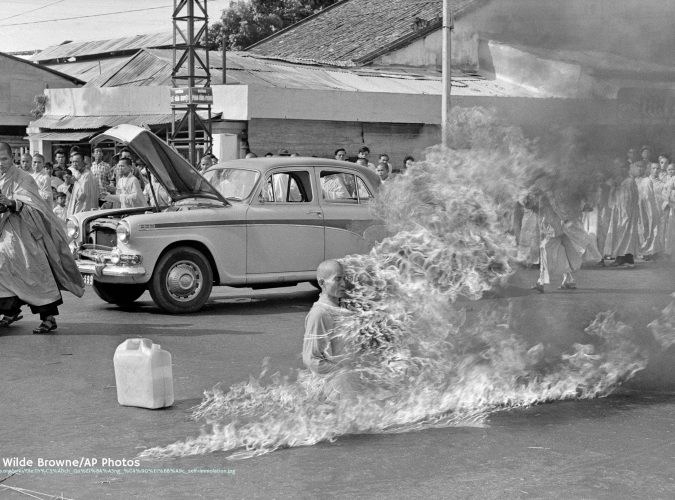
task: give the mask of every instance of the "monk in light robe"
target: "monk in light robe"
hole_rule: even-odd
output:
[[[608,230],[604,248],[604,255],[616,257],[613,265],[617,266],[624,265],[631,268],[634,264],[634,257],[639,249],[638,223],[639,211],[639,197],[637,185],[635,179],[638,175],[638,169],[631,165],[629,169],[629,176],[619,184],[612,187],[609,198],[610,218]],[[623,170],[625,168],[619,159],[617,165]]]
[[[661,207],[657,200],[656,190],[660,187],[655,185],[651,177],[651,171],[656,168],[657,175],[656,179],[658,182],[658,164],[647,163],[647,168],[650,172],[640,171],[641,176],[634,177],[638,188],[639,212],[638,220],[639,236],[639,253],[644,256],[645,260],[650,260],[656,257],[662,250],[662,243],[660,235],[661,223]],[[632,168],[636,168],[639,163],[635,163]],[[641,175],[649,174],[645,177]]]
[[[667,177],[664,183],[664,187],[662,193],[664,200],[664,253],[667,259],[671,261],[675,260],[675,164],[670,164],[667,168]]]
[[[76,180],[74,180],[67,175],[66,180],[67,184],[73,184],[73,188],[69,195],[67,212],[68,216],[78,213],[98,209],[99,207],[99,189],[97,181],[89,169],[85,167],[83,155],[78,152],[71,155],[71,169]]]
[[[534,266],[539,265],[540,241],[538,218],[535,208],[537,202],[535,197],[528,192],[522,192],[516,204],[515,211],[518,216],[514,217],[514,234],[518,247],[517,252],[517,260],[526,266]]]
[[[37,153],[32,157],[32,167],[33,171],[32,176],[36,182],[41,196],[51,209],[53,205],[53,194],[51,186],[51,175],[44,167],[44,155]]]
[[[601,260],[592,238],[583,229],[581,211],[573,200],[566,198],[559,190],[557,196],[553,194],[553,189],[547,189],[539,198],[539,203],[537,208],[541,239],[540,250],[540,277],[533,288],[543,293],[545,285],[549,283],[552,274],[562,274],[562,282],[559,289],[576,289],[576,282],[573,275],[581,266],[584,260],[595,261]]]
[[[346,310],[340,307],[340,299],[344,297],[346,292],[344,272],[342,265],[337,260],[328,260],[321,263],[317,270],[317,281],[321,289],[320,297],[310,310],[305,319],[305,331],[303,343],[302,358],[305,365],[311,372],[326,379],[324,393],[329,400],[337,400],[354,393],[357,385],[355,375],[349,371],[351,357],[345,351],[345,346],[342,336],[335,330],[340,318],[346,314]]]
[[[29,305],[33,313],[39,314],[42,322],[33,332],[37,334],[48,333],[57,328],[55,317],[58,313],[58,306],[62,303],[61,290],[67,290],[79,297],[84,293],[83,281],[71,254],[63,227],[39,193],[37,185],[30,174],[13,165],[11,147],[5,143],[0,143],[0,311],[4,316],[0,321],[0,328],[8,326],[22,318],[21,307],[25,304]]]

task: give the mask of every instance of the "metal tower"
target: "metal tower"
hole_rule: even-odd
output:
[[[198,160],[198,148],[203,150],[203,154],[211,151],[212,144],[211,123],[211,105],[213,101],[209,65],[209,51],[205,49],[208,32],[207,0],[174,0],[173,21],[173,59],[171,101],[173,117],[172,130],[169,142],[178,150],[187,150],[187,157],[192,165],[196,167]]]

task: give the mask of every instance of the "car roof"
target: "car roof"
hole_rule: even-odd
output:
[[[243,159],[238,159],[222,161],[217,164],[210,167],[209,169],[221,168],[225,167],[230,168],[235,168],[254,169],[264,173],[274,168],[281,167],[295,166],[302,167],[339,167],[353,170],[369,180],[376,187],[379,183],[379,178],[375,172],[369,168],[350,162],[325,158],[311,157],[291,157],[280,156],[276,157],[267,157]]]

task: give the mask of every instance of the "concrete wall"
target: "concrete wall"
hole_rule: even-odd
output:
[[[42,94],[46,88],[75,87],[75,83],[67,79],[49,72],[27,61],[20,61],[0,53],[0,126],[26,126],[33,118],[30,112],[33,107],[33,100],[36,95]]]
[[[134,115],[171,113],[169,87],[161,86],[150,86],[146,87],[121,87],[103,88],[89,87],[70,89],[52,89],[47,91],[49,98],[45,114],[56,115],[90,116],[127,114]]]
[[[421,67],[433,67],[438,69],[442,68],[442,31],[439,29],[401,49],[395,50],[376,59],[373,64],[380,65],[385,65]],[[452,63],[454,67],[466,69],[478,69],[478,34],[471,24],[461,17],[456,23],[451,35],[451,41]]]
[[[371,150],[370,162],[377,163],[377,156],[381,153],[389,153],[392,165],[398,166],[402,164],[405,156],[410,155],[420,157],[423,149],[439,142],[440,130],[438,125],[391,123],[387,124],[367,122],[347,122],[316,120],[273,119],[253,119],[249,121],[248,140],[251,150],[259,156],[263,156],[268,152],[275,154],[281,149],[304,156],[313,156],[333,158],[335,149],[345,148],[349,156],[356,157],[359,148],[366,144]]]

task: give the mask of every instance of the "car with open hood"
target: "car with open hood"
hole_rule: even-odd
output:
[[[99,210],[74,214],[67,219],[67,231],[79,270],[101,298],[110,303],[127,305],[138,299],[147,288],[155,303],[166,313],[185,313],[197,311],[206,303],[214,286],[265,288],[295,285],[304,281],[316,282],[316,267],[322,260],[368,251],[383,235],[383,226],[372,213],[373,199],[379,187],[379,179],[373,171],[352,163],[310,157],[277,157],[227,161],[211,166],[203,176],[176,151],[149,130],[131,125],[119,125],[93,138],[92,144],[107,139],[125,145],[145,164],[150,178],[151,207]],[[166,197],[157,196],[160,189]]]

